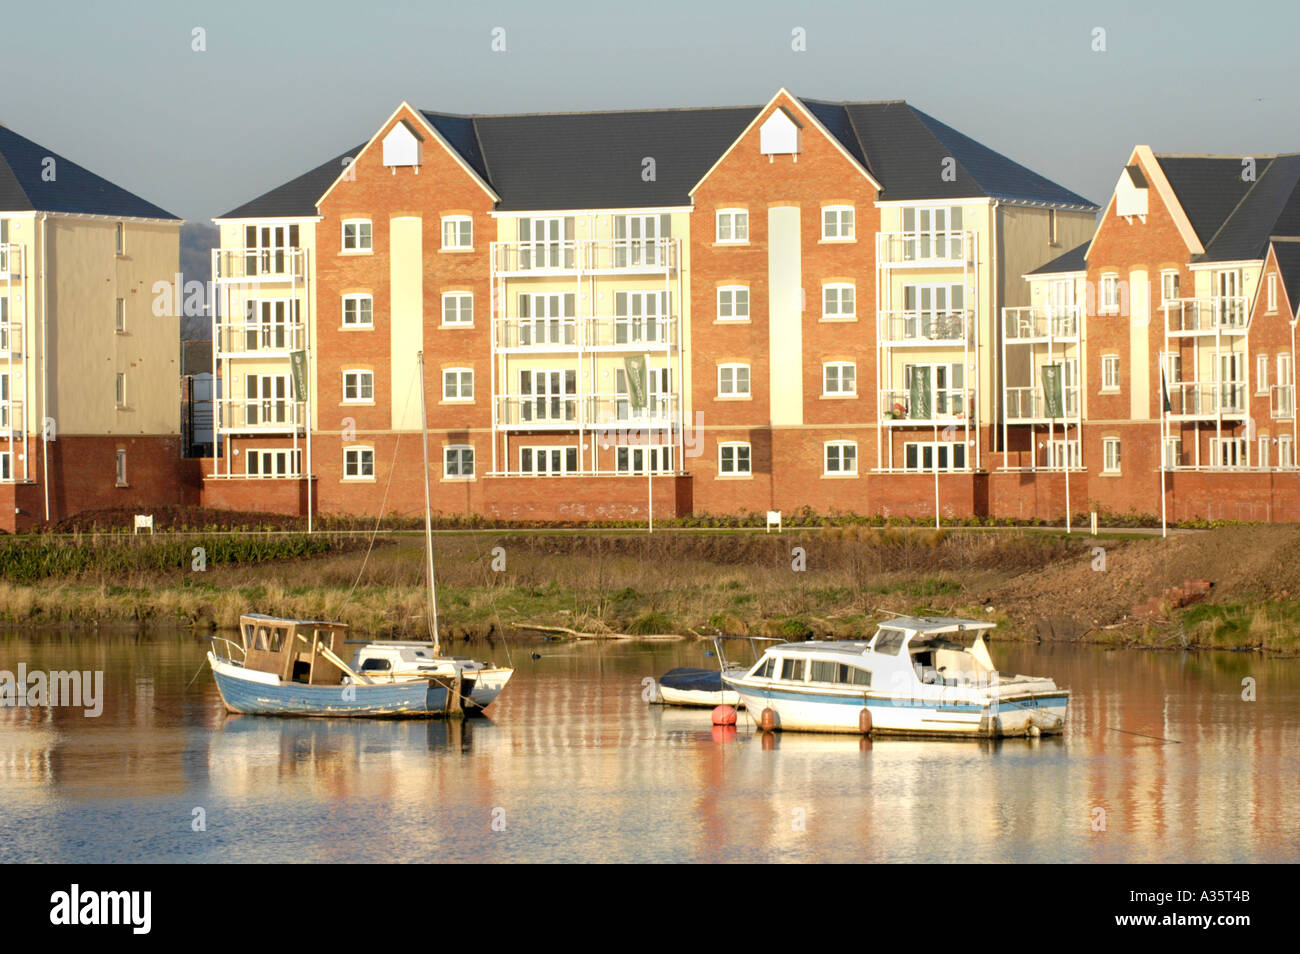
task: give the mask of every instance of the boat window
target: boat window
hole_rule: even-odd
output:
[[[280,652],[284,644],[284,640],[287,630],[280,627],[276,627],[271,632],[269,646],[270,652]]]
[[[841,663],[837,676],[837,682],[870,687],[871,683],[871,672],[857,667]]]
[[[363,672],[379,671],[390,671],[392,667],[390,659],[373,657],[367,659],[363,662],[362,669]]]
[[[804,659],[795,659],[787,658],[782,660],[781,673],[781,679],[791,681],[803,681],[804,665]]]
[[[254,646],[254,650],[265,651],[269,649],[269,628],[265,626],[258,626]]]
[[[896,655],[902,647],[904,640],[905,633],[901,630],[881,628],[875,640],[874,651],[881,654]]]
[[[811,681],[832,683],[837,681],[837,671],[843,667],[831,660],[811,660]]]
[[[750,674],[752,677],[768,679],[772,678],[775,667],[775,658],[770,656],[763,659]]]
[[[246,646],[250,646],[253,644],[254,636],[254,625],[250,623],[246,623],[244,626],[244,641]]]

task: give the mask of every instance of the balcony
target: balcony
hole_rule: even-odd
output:
[[[973,259],[974,233],[969,231],[935,231],[931,232],[880,232],[877,241],[877,261],[879,265],[891,267],[959,267]]]
[[[880,405],[882,421],[888,426],[914,426],[919,423],[951,423],[964,424],[967,419],[973,419],[974,405],[974,391],[970,388],[937,388],[932,393],[932,406],[928,415],[923,415],[922,409],[912,406],[910,390],[886,389],[880,391]]]
[[[497,397],[497,427],[527,430],[566,430],[606,428],[670,427],[676,422],[679,399],[677,395],[650,395],[647,408],[634,409],[627,394],[607,393],[579,396],[573,395],[525,396],[505,395]]]
[[[494,320],[496,347],[501,350],[558,351],[576,349],[578,321],[574,318],[499,318]]]
[[[899,346],[960,346],[973,341],[973,312],[968,310],[938,312],[900,311],[883,311],[878,313],[878,325],[883,343]]]
[[[213,279],[219,283],[239,282],[274,283],[303,282],[305,277],[305,254],[303,248],[293,247],[271,248],[239,248],[214,250],[214,270]]]
[[[1064,422],[1079,416],[1079,390],[1077,386],[1062,387],[1063,416],[1054,418],[1048,416],[1044,392],[1042,386],[1010,387],[1005,389],[1006,419],[1012,423],[1041,423]]]
[[[0,356],[19,355],[23,352],[23,324],[17,320],[4,323],[0,323]]]
[[[303,323],[218,323],[216,339],[219,354],[227,356],[249,355],[264,356],[286,356],[290,351],[305,350],[306,332]]]
[[[2,243],[0,247],[0,281],[9,280],[21,280],[23,276],[23,247],[16,243]]]
[[[24,403],[19,400],[0,401],[0,439],[21,439],[25,433]]]
[[[1055,339],[1076,339],[1079,334],[1078,306],[1062,307],[1019,307],[1003,309],[1003,337],[1009,343],[1031,343],[1044,342]]]
[[[1193,419],[1216,418],[1222,416],[1245,417],[1247,412],[1246,388],[1244,382],[1176,382],[1168,386],[1170,409],[1166,414],[1173,419]]]
[[[306,417],[302,403],[285,398],[252,399],[248,398],[224,398],[216,401],[218,419],[217,424],[218,431],[269,434],[290,434],[302,431]]]
[[[588,318],[499,318],[494,321],[496,346],[501,351],[557,352],[584,349],[616,351],[659,351],[676,347],[676,318],[635,318],[619,316],[597,316]]]
[[[1295,404],[1294,387],[1290,385],[1275,385],[1270,388],[1270,415],[1273,420],[1290,420],[1295,418]]]
[[[579,241],[491,242],[491,255],[494,274],[501,277],[539,277],[590,272],[610,274],[627,274],[672,272],[677,269],[679,240],[672,238],[649,239],[612,239]]]
[[[1167,334],[1183,336],[1222,334],[1244,334],[1249,326],[1249,308],[1247,299],[1243,296],[1202,299],[1173,299],[1158,306],[1165,312]]]

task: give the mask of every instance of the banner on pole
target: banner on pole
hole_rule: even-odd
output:
[[[1044,398],[1045,416],[1050,419],[1064,418],[1063,407],[1062,368],[1061,364],[1049,364],[1043,366],[1041,370]]]
[[[931,388],[930,367],[912,366],[911,371],[911,377],[909,389],[909,397],[910,403],[909,418],[925,420],[931,418],[932,395]]]
[[[647,394],[648,388],[646,358],[641,355],[633,355],[625,357],[625,368],[630,404],[633,410],[644,410],[648,407]]]
[[[293,382],[295,400],[301,402],[307,401],[307,379],[305,350],[295,350],[290,353],[292,378]]]

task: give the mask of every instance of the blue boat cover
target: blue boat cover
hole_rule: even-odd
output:
[[[664,674],[659,680],[660,684],[669,688],[684,691],[718,692],[723,690],[721,671],[715,670],[692,668],[676,668]]]

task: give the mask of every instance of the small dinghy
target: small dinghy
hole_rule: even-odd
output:
[[[673,669],[661,676],[657,682],[659,696],[658,701],[665,705],[699,707],[715,707],[719,705],[738,706],[742,704],[739,693],[723,685],[721,670],[715,670],[684,667]]]

